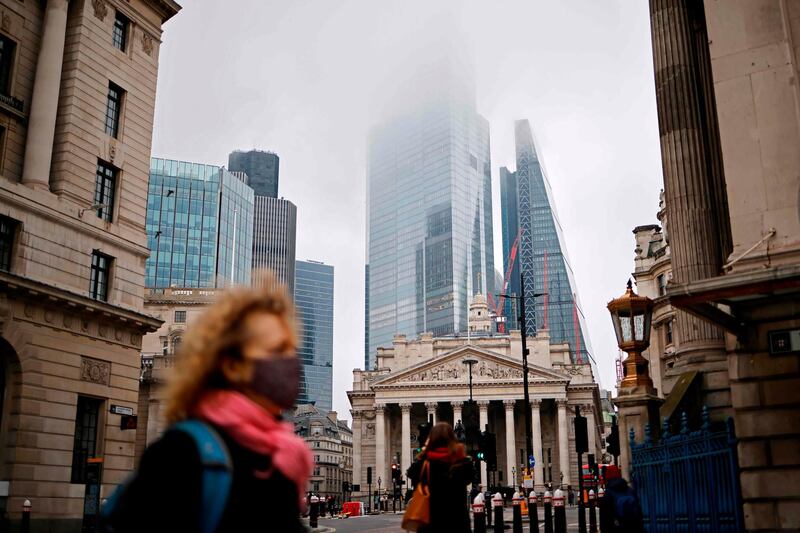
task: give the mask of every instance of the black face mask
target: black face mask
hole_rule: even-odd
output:
[[[279,358],[259,359],[253,361],[254,367],[252,380],[250,387],[253,392],[266,398],[282,409],[288,409],[293,406],[299,394],[301,371],[301,364],[298,357],[280,357]]]

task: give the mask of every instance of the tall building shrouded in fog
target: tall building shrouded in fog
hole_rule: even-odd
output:
[[[291,202],[281,198],[274,198],[266,196],[255,196],[255,204],[253,226],[253,235],[252,266],[254,270],[263,269],[270,269],[279,281],[286,285],[288,294],[293,294],[295,279],[295,255],[297,207]]]
[[[146,262],[145,285],[149,288],[220,288],[235,284],[250,284],[253,237],[254,195],[241,173],[232,173],[219,166],[200,164],[157,158],[152,158],[148,188],[146,227],[150,254]]]
[[[322,413],[332,410],[333,323],[334,289],[334,267],[320,262],[310,261],[296,261],[294,296],[299,335],[298,354],[303,364],[303,378],[298,404],[313,403]]]
[[[516,285],[508,287],[510,292],[520,293],[519,270],[524,274],[527,318],[526,331],[529,336],[535,336],[538,329],[548,328],[552,343],[568,342],[573,361],[589,362],[595,365],[581,308],[576,293],[576,288],[547,174],[537,150],[528,120],[517,120],[515,124],[516,158],[517,166],[515,174],[501,168],[504,250],[506,254],[506,243],[510,247],[519,231],[519,247],[516,258],[517,264],[514,268]],[[509,257],[505,256],[507,270]]]
[[[272,152],[259,150],[241,151],[237,150],[229,154],[228,169],[233,172],[245,172],[248,177],[248,184],[254,191],[256,196],[266,196],[274,198],[278,198],[279,174],[279,156]]]
[[[369,367],[373,367],[377,348],[390,345],[395,334],[414,336],[427,331],[439,336],[467,331],[469,293],[495,293],[494,272],[489,124],[475,109],[475,88],[470,68],[451,60],[434,61],[414,75],[407,85],[398,84],[401,95],[392,101],[393,114],[372,128],[368,142],[368,262],[369,267],[368,310]]]
[[[516,257],[519,252],[519,244],[517,239],[519,235],[518,210],[516,179],[516,172],[511,172],[505,167],[500,167],[501,202],[502,237],[503,253],[503,268],[504,274],[508,272],[510,255],[515,244],[518,244],[512,268],[509,275],[508,286],[504,289],[508,295],[521,295],[519,262]],[[519,329],[518,318],[518,303],[512,299],[505,299],[503,314],[506,319],[506,330],[513,329]]]

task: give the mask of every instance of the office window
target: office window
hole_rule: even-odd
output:
[[[125,91],[115,84],[109,81],[105,123],[105,130],[107,134],[118,139],[119,128],[123,97]]]
[[[97,442],[100,412],[103,400],[79,396],[76,413],[72,463],[71,483],[86,483],[86,467],[88,459],[96,456],[97,450]]]
[[[667,278],[666,274],[661,274],[657,276],[658,296],[664,296],[666,293],[667,282]]]
[[[181,324],[186,323],[186,319],[187,313],[185,310],[176,310],[174,313],[174,321],[175,323],[179,323]]]
[[[10,95],[11,89],[11,77],[16,46],[15,42],[4,35],[0,35],[0,93],[6,95]]]
[[[110,270],[113,258],[97,251],[93,251],[92,258],[90,284],[90,293],[92,298],[103,301],[107,301],[108,297]]]
[[[126,50],[128,33],[130,22],[128,18],[117,10],[115,17],[112,35],[112,42],[114,47],[124,52]]]
[[[5,271],[10,271],[13,253],[14,239],[18,222],[11,218],[0,215],[0,270]]]
[[[107,221],[112,221],[115,199],[115,192],[118,170],[104,161],[98,160],[96,174],[96,184],[94,202],[97,205],[108,206],[97,209],[97,216]]]

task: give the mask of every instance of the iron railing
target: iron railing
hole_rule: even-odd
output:
[[[687,413],[682,414],[680,432],[676,435],[670,435],[668,421],[664,420],[661,440],[652,442],[650,428],[646,426],[645,441],[640,444],[635,444],[633,430],[630,435],[632,480],[640,498],[647,533],[723,533],[743,531],[742,501],[738,475],[738,465],[733,420],[728,418],[725,429],[712,432],[707,407],[702,410],[702,425],[698,431],[689,431]]]

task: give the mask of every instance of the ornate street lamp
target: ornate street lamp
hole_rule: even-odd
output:
[[[607,307],[611,315],[619,348],[628,354],[623,366],[624,376],[619,387],[626,388],[644,387],[648,389],[653,389],[653,383],[649,375],[647,360],[642,356],[642,352],[649,347],[653,302],[650,298],[638,295],[632,290],[632,281],[628,280],[626,293],[608,303]]]
[[[463,360],[462,363],[469,366],[469,403],[472,404],[473,400],[473,378],[472,374],[473,366],[479,362],[476,358],[470,357]]]

